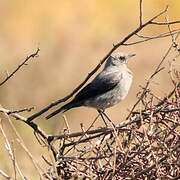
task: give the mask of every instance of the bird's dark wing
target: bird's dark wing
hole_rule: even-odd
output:
[[[48,119],[52,117],[61,112],[64,112],[72,108],[77,107],[82,105],[83,100],[86,100],[93,97],[100,95],[109,91],[115,87],[118,83],[118,81],[110,81],[104,80],[98,83],[99,84],[90,83],[81,90],[75,97],[72,101],[53,112],[46,117]]]
[[[85,99],[88,99],[105,93],[113,89],[120,81],[120,79],[118,78],[116,78],[116,74],[112,73],[114,74],[106,74],[108,75],[100,74],[95,78],[92,82],[87,85],[77,94],[73,100],[73,102],[77,102],[82,101]]]
[[[75,97],[72,101],[53,112],[46,117],[48,119],[52,117],[61,112],[64,112],[72,108],[81,106],[83,102],[83,100],[86,100],[90,98],[95,97],[99,95],[103,94],[111,90],[117,86],[121,79],[121,78],[118,73],[109,73],[109,74],[102,72],[90,83],[83,88]]]

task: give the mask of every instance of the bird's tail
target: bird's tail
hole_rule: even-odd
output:
[[[77,107],[81,106],[80,105],[79,103],[69,102],[70,103],[66,104],[60,108],[50,114],[45,118],[48,119],[49,119],[54,116],[57,115],[57,114],[62,112],[63,113],[69,110],[70,109]]]

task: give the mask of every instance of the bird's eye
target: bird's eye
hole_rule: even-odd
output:
[[[121,57],[118,59],[123,60],[126,58],[124,56],[119,56]]]

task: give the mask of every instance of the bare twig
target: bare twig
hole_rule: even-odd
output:
[[[42,168],[36,163],[35,158],[33,158],[32,154],[30,152],[24,143],[24,142],[20,135],[17,131],[10,118],[9,119],[9,115],[8,117],[7,115],[8,121],[13,131],[15,132],[17,139],[18,142],[28,155],[30,158],[33,164],[39,175],[42,180],[43,178],[41,174],[40,169],[42,172]]]
[[[143,19],[143,5],[142,7],[143,0],[139,0],[139,7],[140,5],[139,10],[140,10],[139,17],[139,21],[141,27],[143,22],[143,21],[142,17]]]
[[[163,100],[158,103],[157,103],[156,107],[160,106],[168,99],[174,94],[176,89],[179,87],[180,87],[180,81],[174,88],[167,96],[163,98]]]
[[[0,169],[0,175],[4,178],[8,180],[12,180],[12,178],[5,173],[5,172]]]
[[[177,20],[177,21],[163,22],[159,22],[151,21],[150,24],[157,25],[164,25],[162,26],[167,25],[169,24],[169,25],[173,24],[177,24],[180,23],[180,20]]]
[[[15,73],[16,73],[20,70],[22,66],[26,65],[29,60],[33,58],[37,57],[40,50],[41,49],[37,48],[36,52],[35,52],[32,54],[26,57],[26,59],[18,65],[18,67],[10,74],[0,83],[0,86],[4,85],[9,79],[13,77]]]
[[[28,112],[32,111],[34,108],[35,107],[31,107],[29,108],[25,108],[17,110],[12,110],[7,113],[8,115],[11,114],[17,113],[26,112],[24,111]]]
[[[10,158],[12,162],[14,170],[15,178],[16,180],[16,169],[17,171],[23,180],[27,179],[26,178],[21,171],[17,162],[15,158],[14,151],[14,150],[9,141],[4,130],[2,126],[2,122],[1,122],[2,120],[0,119],[0,129],[5,140],[6,144],[6,148],[8,152]]]
[[[25,145],[22,140],[18,139],[17,140],[18,142],[27,154],[32,162],[39,175],[41,179],[42,180],[44,179],[41,173],[42,172],[43,172],[42,168],[39,166],[35,160],[35,157],[34,159],[32,155]]]
[[[156,36],[149,37],[143,36],[138,35],[138,37],[142,38],[142,40],[134,41],[135,42],[124,43],[124,46],[127,46],[139,44],[145,42],[156,39],[168,37],[172,35],[178,34],[180,32],[179,28],[178,30],[173,30],[172,33],[167,32],[165,33],[160,34]]]
[[[57,135],[50,136],[48,137],[52,139],[50,140],[56,140],[66,138],[78,137],[86,134],[88,135],[102,133],[106,134],[110,133],[114,131],[114,128],[104,127],[105,128],[98,128],[93,130],[89,130],[84,132],[81,131],[79,132],[72,133]],[[130,122],[126,122],[128,121],[124,122],[123,121],[122,125],[123,126],[119,125],[116,127],[115,128],[118,131],[129,131],[131,130],[127,128],[123,128],[128,124],[130,124]],[[134,123],[136,122],[131,122]]]
[[[82,133],[80,137],[77,141],[73,143],[74,146],[66,152],[66,153],[70,151],[70,150],[74,148],[75,145],[82,141],[82,138],[86,135],[88,134],[85,132],[87,132],[93,127],[99,116],[99,113],[98,115],[90,125],[86,131],[81,131],[83,132]],[[61,148],[64,150],[67,146],[67,143],[66,145],[64,144],[65,145]],[[53,139],[53,136],[52,137]],[[88,138],[89,138],[89,137],[88,136]],[[70,143],[69,142],[69,144],[70,144]]]
[[[33,122],[29,122],[26,120],[28,119],[22,116],[17,113],[13,113],[9,115],[13,117],[17,120],[19,120],[25,123],[33,129],[36,134],[40,135],[40,137],[45,141],[43,141],[47,147],[51,149],[53,153],[55,158],[56,158],[56,151],[54,147],[49,143],[48,135],[41,129],[40,128],[38,125]],[[0,112],[2,112],[8,115],[9,111],[10,113],[11,111],[2,107],[0,107]]]

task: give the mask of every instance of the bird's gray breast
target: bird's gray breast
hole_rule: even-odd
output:
[[[130,70],[126,68],[124,69],[123,69],[119,72],[115,74],[117,75],[113,77],[116,78],[111,81],[118,80],[118,84],[111,90],[106,92],[101,95],[94,97],[86,101],[85,106],[88,106],[93,107],[97,109],[105,109],[110,107],[113,106],[118,103],[126,97],[127,95],[132,82],[132,74]]]
[[[127,95],[129,91],[130,87],[132,83],[132,75],[131,71],[127,69],[127,71],[122,72],[121,77],[122,75],[122,77],[119,83],[119,87],[117,87],[117,89],[118,99],[123,100]]]

